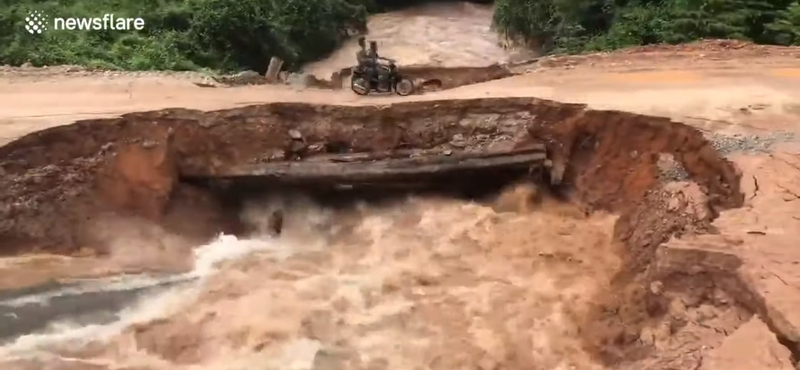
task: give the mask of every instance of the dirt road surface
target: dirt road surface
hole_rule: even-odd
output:
[[[66,72],[59,70],[0,70],[0,145],[31,132],[88,118],[109,117],[130,112],[180,107],[208,110],[279,101],[350,105],[370,105],[405,101],[502,97],[534,97],[588,104],[591,108],[618,110],[667,117],[700,128],[741,171],[745,206],[724,212],[713,221],[714,233],[671,240],[660,249],[666,264],[723,264],[726,256],[735,256],[742,264],[737,273],[766,309],[751,318],[732,307],[731,311],[714,311],[707,305],[681,301],[671,303],[669,315],[684,317],[684,334],[705,345],[692,347],[690,355],[683,354],[682,340],[658,328],[638,334],[638,340],[662,349],[663,356],[637,363],[635,368],[718,369],[769,369],[793,369],[800,346],[800,246],[800,135],[800,100],[800,50],[741,46],[717,43],[680,49],[663,47],[588,57],[557,58],[543,61],[521,76],[412,97],[358,97],[351,93],[264,86],[213,89],[194,86],[190,75]],[[166,322],[136,333],[136,339],[148,343],[152,352],[169,353],[168,343],[157,343],[159,332],[179,332],[207,339],[205,346],[213,346],[214,335],[226,332],[217,324],[209,324],[201,334],[187,329],[207,315],[236,309],[211,296],[205,303],[214,308],[175,322]],[[37,262],[38,270],[25,268],[32,262],[4,263],[0,269],[3,286],[22,279],[39,280],[51,276],[56,268],[61,276],[86,274],[88,261],[77,256],[71,261],[55,257]],[[463,224],[438,226],[463,230],[479,226],[512,235],[515,227],[499,222],[495,227],[465,220]],[[575,235],[601,233],[611,221],[603,216],[593,216],[588,227]],[[571,230],[577,225],[545,215],[533,222]],[[253,288],[277,291],[276,297],[290,297],[285,286],[271,280]],[[483,213],[448,203],[440,207],[441,218],[452,212]],[[501,245],[500,259],[515,257],[513,242],[494,240]],[[711,251],[721,256],[718,261],[692,260],[694,251]],[[728,332],[712,334],[703,331],[704,320],[713,320]],[[202,347],[173,361],[198,361]],[[694,195],[691,185],[674,185],[687,200]],[[574,356],[574,352],[546,354],[547,348],[537,347],[537,356]],[[376,261],[387,258],[380,251],[369,249],[368,255]],[[217,290],[238,289],[220,277]],[[126,268],[95,267],[94,275]],[[682,356],[683,366],[668,358],[669,353]],[[500,344],[479,343],[489,353]],[[559,329],[557,324],[539,328],[545,333]],[[253,299],[242,304],[263,306],[266,302]],[[567,244],[565,248],[584,251],[585,246]],[[558,343],[561,347],[576,350],[571,342]],[[395,247],[403,244],[398,240],[384,241]],[[410,253],[399,246],[392,253]],[[435,318],[448,313],[428,311]],[[446,364],[458,366],[456,359],[447,359]],[[245,278],[229,271],[237,282]],[[244,271],[270,268],[249,266]],[[600,271],[592,271],[593,276],[606,276]],[[264,327],[279,323],[258,322]],[[490,358],[481,366],[492,367]],[[523,290],[504,294],[525,294]],[[774,333],[781,335],[782,346]],[[248,325],[237,321],[230,325]]]

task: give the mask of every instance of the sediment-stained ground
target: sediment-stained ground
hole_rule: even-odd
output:
[[[10,140],[36,130],[83,119],[178,106],[206,110],[279,101],[344,104],[357,107],[412,99],[430,101],[418,110],[432,115],[452,103],[466,113],[498,102],[497,112],[536,112],[526,119],[535,137],[560,144],[554,151],[571,164],[565,175],[581,205],[566,204],[549,197],[519,213],[451,200],[416,199],[388,208],[367,208],[334,216],[342,227],[321,226],[315,233],[287,230],[287,240],[306,247],[281,262],[266,252],[226,267],[197,291],[190,309],[177,305],[160,320],[136,324],[88,347],[64,343],[46,347],[44,361],[67,366],[134,368],[231,368],[234,357],[244,364],[280,358],[280,353],[323,350],[317,368],[366,368],[371,366],[449,368],[477,365],[482,368],[522,368],[711,369],[747,368],[792,369],[800,347],[800,318],[797,314],[800,253],[795,244],[800,224],[800,146],[795,138],[800,118],[798,51],[719,42],[676,48],[641,49],[599,56],[546,59],[526,75],[409,98],[360,98],[347,93],[264,86],[218,90],[197,88],[186,79],[157,75],[143,77],[55,74],[9,71],[0,82],[3,101],[0,137]],[[162,263],[164,269],[184,269],[191,244],[172,242],[169,227],[155,227],[147,222],[135,229],[124,219],[115,223],[128,241],[113,246],[109,257],[25,258],[6,259],[0,276],[6,286],[53,277],[111,273]],[[93,159],[110,140],[93,139],[123,127],[128,137],[144,136],[144,124],[122,119],[90,124],[70,135],[72,144],[41,138],[25,150],[18,142],[0,148],[3,153],[27,153],[12,160],[34,163],[9,167],[3,181],[33,169],[60,175],[43,160],[76,143]],[[175,161],[211,163],[248,157],[225,148],[240,147],[242,152],[257,146],[236,144],[237,128],[218,133],[232,139],[219,147],[186,144]],[[487,98],[531,96],[641,114],[583,111],[581,107],[543,102],[544,111]],[[200,130],[181,132],[182,123],[173,122],[176,140],[205,144]],[[506,191],[499,204],[516,210],[528,190]],[[157,149],[128,155],[148,163],[170,163]],[[81,153],[67,150],[60,163],[90,168],[92,163],[70,160]],[[78,245],[63,250],[91,255],[93,245]],[[175,219],[202,214],[201,202]],[[415,123],[423,119],[408,111],[400,115]],[[432,101],[473,98],[481,101],[448,103]],[[377,115],[394,122],[390,106]],[[124,253],[137,240],[142,253]],[[8,366],[41,366],[29,359]],[[477,136],[448,131],[443,139],[460,134],[466,139]],[[175,197],[195,200],[189,189]],[[666,116],[687,126],[651,116]],[[305,115],[299,122],[316,127]],[[298,212],[297,219],[310,218],[309,213]],[[153,204],[134,202],[145,210]],[[755,350],[742,351],[744,342]]]

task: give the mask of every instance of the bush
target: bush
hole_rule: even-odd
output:
[[[346,37],[348,28],[365,29],[368,7],[358,0],[82,0],[45,1],[25,0],[12,2],[5,0],[0,6],[0,63],[18,65],[27,62],[37,65],[71,64],[97,66],[115,69],[153,70],[158,69],[182,70],[208,68],[226,70],[251,69],[264,72],[272,55],[282,58],[290,68],[321,57],[333,51]],[[49,31],[32,36],[22,26],[24,19],[31,10],[43,11],[50,16],[71,17],[98,17],[107,12],[119,17],[141,17],[146,21],[145,30],[124,32],[111,30],[97,31]]]
[[[554,0],[504,0],[496,2],[493,18],[493,23],[502,35],[528,43],[543,44],[545,40],[554,36],[560,23],[559,15]]]
[[[739,39],[771,44],[800,44],[800,4],[795,0],[495,0],[494,27],[511,38],[527,40],[545,38],[543,44],[554,45],[549,51],[562,52],[575,52],[612,49],[634,45],[643,45],[655,43],[680,43],[705,38]]]
[[[785,45],[796,45],[800,44],[800,2],[795,2],[788,5],[786,9],[779,11],[774,21],[766,25],[767,32],[775,39],[777,43]]]
[[[263,72],[272,56],[281,57],[291,69],[331,53],[346,38],[348,29],[366,30],[366,15],[382,8],[405,6],[425,0],[7,0],[0,0],[0,63],[14,65],[30,62],[35,65],[75,64],[115,69],[152,70],[156,69],[187,70],[206,68],[220,70],[252,69]],[[665,42],[684,42],[706,37],[743,39],[763,43],[800,44],[800,3],[796,0],[495,0],[494,28],[506,37],[539,46],[550,52],[575,52],[612,49],[626,46]],[[108,31],[49,31],[32,36],[21,25],[30,10],[43,11],[52,16],[71,17],[98,17],[107,12],[119,17],[143,17],[147,23],[144,30],[132,32]]]

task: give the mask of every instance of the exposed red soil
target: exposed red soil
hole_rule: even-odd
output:
[[[720,317],[729,317],[716,325],[733,330],[751,315],[765,310],[735,275],[741,262],[734,256],[710,256],[707,252],[688,259],[712,261],[707,265],[675,262],[681,258],[657,255],[658,247],[674,235],[713,232],[711,222],[721,210],[741,206],[740,173],[712,148],[697,129],[666,119],[622,112],[589,110],[583,105],[526,98],[509,98],[405,103],[378,107],[344,107],[298,104],[271,104],[209,112],[180,109],[128,114],[116,119],[90,120],[33,133],[0,148],[0,166],[6,175],[0,181],[6,190],[0,203],[3,214],[0,231],[5,255],[35,248],[69,253],[88,246],[104,251],[90,232],[103,213],[111,212],[147,219],[196,241],[220,231],[235,229],[222,201],[207,191],[181,182],[181,175],[212,176],[222,168],[265,161],[300,160],[324,153],[368,153],[414,148],[431,153],[450,151],[503,151],[537,142],[545,144],[558,170],[554,175],[586,210],[605,209],[621,215],[614,234],[625,264],[609,290],[601,293],[580,331],[587,350],[602,362],[619,366],[644,361],[674,365],[692,358],[668,359],[657,355],[664,349],[641,340],[644,332],[665,322],[677,331],[692,327],[688,318],[706,305]],[[683,187],[667,187],[659,180],[661,155],[670,153],[692,180]],[[676,300],[691,300],[677,315],[672,308]]]
[[[668,119],[611,111],[584,111],[565,117],[553,117],[560,122],[553,124],[548,118],[535,120],[528,126],[531,136],[543,140],[547,146],[554,162],[565,164],[564,181],[574,188],[579,199],[591,207],[620,211],[633,202],[639,202],[659,181],[660,176],[659,159],[662,154],[671,154],[694,181],[705,187],[712,196],[711,203],[714,207],[727,208],[740,206],[744,197],[739,188],[738,180],[740,175],[730,162],[721,158],[699,131],[684,124],[672,122]]]
[[[86,221],[99,211],[126,211],[130,214],[158,221],[172,206],[169,201],[180,175],[213,175],[220,169],[243,164],[292,159],[330,152],[378,152],[412,148],[436,152],[448,150],[505,150],[529,140],[529,135],[548,141],[555,162],[568,163],[564,181],[576,189],[576,193],[589,207],[619,210],[634,203],[656,184],[658,152],[672,152],[696,181],[708,189],[713,207],[732,207],[741,201],[734,169],[710,148],[697,130],[665,119],[626,113],[587,110],[585,106],[524,98],[405,103],[384,107],[338,107],[297,104],[274,104],[208,112],[178,109],[128,114],[116,119],[88,120],[31,134],[0,148],[6,193],[2,209],[8,214],[0,235],[17,242],[4,245],[5,254],[36,246],[68,252],[92,243],[83,233]],[[52,227],[57,219],[72,219],[67,229]],[[296,130],[303,137],[302,143],[292,139],[289,130]],[[41,203],[53,209],[36,208]],[[219,227],[205,228],[217,232]]]

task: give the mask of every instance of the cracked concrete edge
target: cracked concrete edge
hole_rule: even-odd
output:
[[[710,273],[714,275],[727,275],[735,280],[733,284],[740,286],[733,287],[728,284],[720,284],[724,290],[736,290],[728,293],[740,303],[757,315],[776,336],[781,344],[795,357],[800,356],[800,323],[793,319],[795,315],[788,314],[785,310],[796,310],[796,308],[774,304],[763,293],[756,283],[756,277],[746,268],[747,263],[746,259],[729,250],[723,250],[711,244],[689,239],[690,240],[673,240],[660,246],[656,252],[655,264],[656,268],[655,276],[664,276],[673,273],[685,273],[689,274]]]
[[[757,278],[750,272],[745,269],[743,269],[736,272],[742,281],[756,298],[761,306],[759,314],[775,334],[787,341],[792,342],[793,348],[789,348],[792,353],[796,354],[800,353],[800,322],[796,322],[792,317],[798,315],[791,315],[785,310],[797,310],[796,306],[794,307],[784,307],[779,304],[775,304],[763,294],[756,283]]]
[[[698,370],[750,370],[757,369],[764,370],[773,369],[787,370],[794,369],[792,361],[792,354],[780,343],[775,335],[761,318],[754,316],[723,340],[722,344],[704,354]]]

